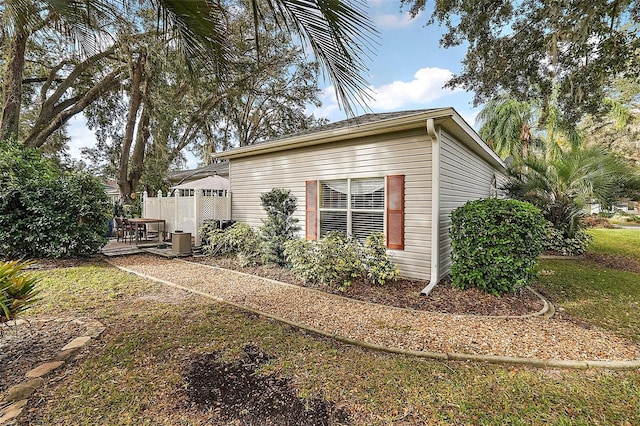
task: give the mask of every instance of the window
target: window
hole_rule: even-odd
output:
[[[320,181],[320,201],[319,205],[320,221],[320,238],[330,231],[343,231],[360,239],[364,239],[373,232],[384,232],[385,198],[385,178],[372,178],[370,179],[351,179]]]
[[[309,180],[305,182],[306,192],[305,199],[305,235],[307,239],[314,240],[332,230],[339,230],[349,232],[361,238],[368,236],[372,231],[382,231],[386,229],[386,244],[389,249],[404,250],[404,228],[405,214],[404,205],[405,175],[389,175],[384,179],[349,179],[326,181]],[[322,215],[321,224],[317,223]]]

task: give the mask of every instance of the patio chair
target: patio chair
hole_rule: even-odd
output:
[[[130,244],[135,236],[136,227],[128,222],[127,219],[116,217],[115,219],[116,225],[116,229],[117,243],[121,239],[125,242],[128,237]]]

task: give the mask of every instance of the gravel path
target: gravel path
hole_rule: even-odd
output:
[[[443,314],[406,310],[352,300],[296,286],[275,282],[262,278],[203,265],[149,256],[131,256],[111,259],[114,264],[146,275],[177,284],[281,318],[344,337],[382,346],[418,351],[566,360],[625,360],[640,359],[640,347],[597,328],[585,328],[570,322],[552,318],[504,319]]]

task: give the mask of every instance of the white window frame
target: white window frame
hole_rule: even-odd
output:
[[[352,231],[353,219],[353,213],[381,213],[383,219],[382,228],[379,232],[385,233],[387,222],[386,214],[387,200],[387,183],[384,176],[372,176],[374,177],[330,179],[318,180],[317,203],[318,209],[317,234],[319,238],[323,238],[322,229],[322,224],[323,212],[345,212],[347,217],[347,227],[346,231],[347,235],[353,235]],[[352,208],[351,198],[352,192],[352,181],[370,180],[381,179],[383,183],[384,193],[384,198],[383,207],[379,209],[360,209]],[[327,182],[336,181],[347,181],[347,208],[326,208],[322,207],[322,202],[323,184]]]

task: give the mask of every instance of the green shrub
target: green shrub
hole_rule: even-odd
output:
[[[284,245],[284,255],[291,270],[298,276],[308,282],[318,282],[316,263],[317,251],[318,246],[316,242],[303,239],[294,238],[285,242]]]
[[[494,294],[501,294],[514,291],[523,286],[527,285],[534,274],[534,265],[542,250],[542,240],[545,229],[545,221],[540,211],[529,203],[513,200],[507,200],[490,198],[468,202],[451,213],[452,266],[451,271],[454,286],[465,288],[475,286]]]
[[[325,285],[337,287],[343,290],[350,286],[353,280],[362,276],[363,272],[363,264],[353,239],[342,232],[334,231],[329,231],[319,243],[316,258],[316,275],[318,280]]]
[[[298,219],[292,217],[297,208],[296,196],[292,195],[290,190],[275,188],[268,192],[260,195],[262,205],[267,213],[267,219],[263,221],[263,225],[260,231],[262,239],[262,256],[264,264],[273,264],[281,266],[286,266],[287,262],[284,253],[286,242],[294,238],[295,233],[301,228],[297,225]]]
[[[20,144],[4,140],[0,145],[0,225],[0,257],[11,258],[77,257],[97,253],[107,240],[105,236],[110,215],[110,205],[102,184],[99,180],[85,172],[74,170],[63,170],[51,160],[42,157],[38,151],[24,148]]]
[[[396,264],[392,262],[387,252],[385,244],[385,238],[382,233],[376,232],[368,236],[365,241],[362,248],[362,262],[367,280],[370,284],[383,285],[388,281],[397,278],[400,272]]]
[[[209,228],[207,236],[208,244],[203,245],[203,251],[207,254],[231,254],[236,256],[241,266],[256,265],[261,256],[260,245],[260,238],[258,233],[246,223],[236,223],[225,230]]]
[[[205,222],[198,230],[201,240],[201,247],[204,254],[212,254],[215,247],[211,243],[212,234],[217,234],[223,232],[218,226],[218,222],[216,221]]]
[[[27,309],[36,301],[35,296],[40,292],[36,288],[36,284],[40,279],[30,274],[25,274],[23,270],[34,262],[30,261],[10,261],[8,262],[0,262],[0,324],[15,319],[17,315]]]
[[[294,239],[286,242],[284,253],[288,263],[295,274],[307,282],[324,284],[344,290],[356,279],[364,276],[370,284],[382,285],[388,281],[397,277],[399,273],[397,266],[391,261],[384,245],[384,236],[380,233],[371,234],[363,244],[341,232],[331,231],[321,241],[311,241],[299,239]]]
[[[550,222],[547,222],[546,231],[543,237],[543,246],[544,250],[551,251],[567,256],[574,256],[584,254],[587,250],[589,245],[594,238],[590,235],[583,229],[579,229],[573,233],[573,237],[566,237],[564,232],[555,228]]]

